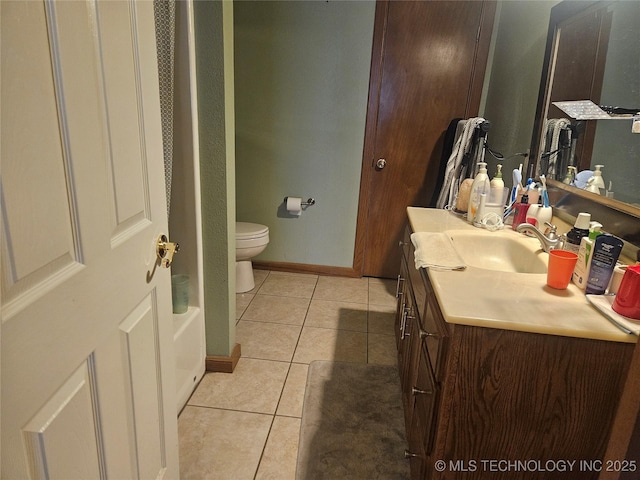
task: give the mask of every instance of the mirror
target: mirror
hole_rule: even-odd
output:
[[[581,2],[565,0],[552,8],[531,148],[531,161],[526,171],[529,177],[545,173],[558,198],[579,197],[582,208],[588,208],[590,202],[631,215],[637,220],[640,215],[640,134],[632,133],[632,117],[577,121],[554,106],[553,102],[564,101],[591,100],[595,105],[640,108],[640,31],[637,27],[640,23],[640,2],[622,0]],[[564,184],[568,166],[575,166],[577,170],[594,170],[595,165],[602,165],[605,187],[599,195]],[[563,119],[567,120],[550,135],[549,119]]]
[[[640,154],[640,135],[631,133],[632,121],[629,116],[614,116],[606,120],[577,121],[555,106],[553,102],[590,100],[596,105],[601,105],[640,108],[640,63],[637,59],[640,51],[640,3],[624,1],[606,2],[563,2],[552,9],[548,40],[551,44],[545,62],[547,80],[540,92],[542,104],[534,140],[538,174],[544,173],[548,178],[564,182],[569,166],[575,166],[577,171],[594,170],[595,165],[603,165],[604,188],[600,193],[629,204],[640,205],[640,171],[636,164]],[[584,188],[584,180],[577,185]]]

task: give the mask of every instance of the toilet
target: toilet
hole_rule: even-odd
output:
[[[264,251],[269,241],[269,231],[268,227],[260,224],[241,222],[236,222],[236,293],[242,293],[247,292],[253,289],[255,285],[251,259]]]

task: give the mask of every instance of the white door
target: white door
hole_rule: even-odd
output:
[[[1,422],[2,478],[119,479],[178,478],[178,457],[169,270],[156,266],[155,241],[167,228],[152,2],[116,1],[4,1],[0,2],[1,30],[1,135],[2,279]]]

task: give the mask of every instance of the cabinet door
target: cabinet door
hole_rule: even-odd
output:
[[[427,299],[421,326],[423,330],[421,333],[433,371],[436,381],[443,381],[444,373],[444,367],[448,342],[448,329],[437,302],[436,296],[432,289],[428,287]]]
[[[417,357],[414,364],[413,375],[409,391],[410,419],[407,428],[408,448],[405,455],[411,460],[411,478],[424,478],[425,466],[432,449],[435,427],[435,416],[439,390],[432,373],[429,357],[423,342],[418,342]]]
[[[414,402],[413,423],[416,424],[419,431],[419,437],[422,443],[421,448],[427,456],[431,454],[435,429],[436,408],[439,394],[439,388],[432,373],[432,369],[430,364],[428,352],[424,343],[421,346],[418,359],[416,378],[412,390],[412,394],[415,400]]]
[[[410,471],[412,480],[422,480],[425,476],[425,472],[426,456],[422,448],[421,430],[417,424],[411,424],[407,430],[408,447],[405,451],[405,456],[410,462]]]

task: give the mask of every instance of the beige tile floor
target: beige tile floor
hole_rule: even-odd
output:
[[[215,373],[206,374],[179,417],[180,471],[182,479],[260,480],[267,479],[287,480],[295,478],[299,433],[308,366],[314,360],[331,360],[364,363],[397,364],[393,327],[396,304],[395,281],[370,278],[359,279],[255,270],[256,286],[251,292],[237,295],[237,320],[236,341],[241,344],[242,356],[233,374]]]

